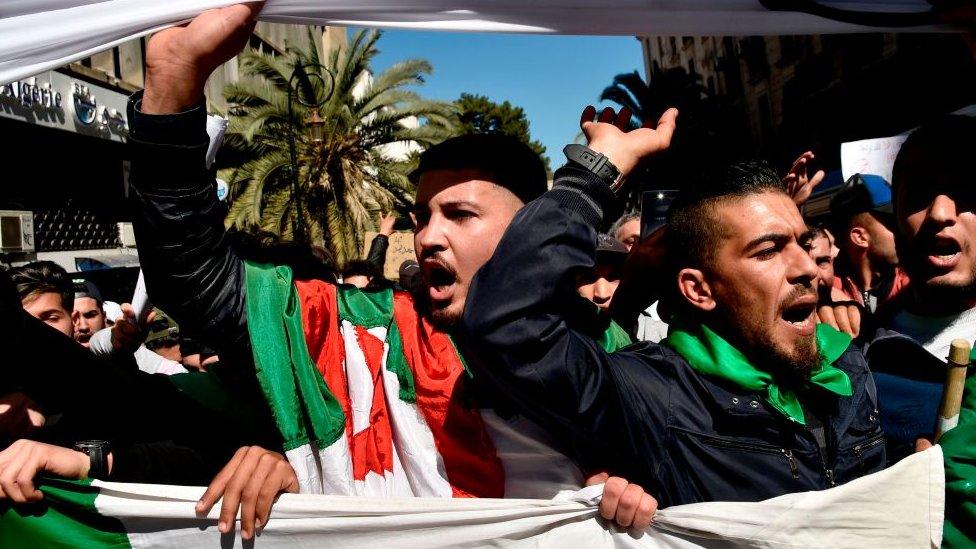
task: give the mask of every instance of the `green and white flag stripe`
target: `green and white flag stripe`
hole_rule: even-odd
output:
[[[937,547],[942,539],[944,488],[942,451],[938,446],[907,458],[892,468],[826,491],[789,494],[761,502],[715,502],[676,506],[659,511],[653,526],[639,537],[604,525],[598,517],[597,503],[603,486],[594,486],[551,500],[448,498],[388,498],[285,494],[276,503],[267,526],[252,544],[256,547],[365,547],[429,548],[503,546],[514,547]],[[221,535],[216,528],[219,505],[206,517],[196,517],[193,507],[205,488],[196,487],[48,480],[41,486],[45,496],[43,503],[26,507],[0,506],[0,548],[33,549],[52,547],[150,547],[184,549],[196,547],[224,548],[242,545],[238,535]]]

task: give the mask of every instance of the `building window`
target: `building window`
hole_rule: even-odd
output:
[[[802,37],[791,35],[779,37],[780,55],[779,63],[782,65],[791,63],[801,57],[802,49]]]
[[[277,57],[281,52],[270,43],[262,39],[256,35],[252,34],[249,40],[249,45],[253,50],[270,55],[273,57]]]
[[[767,94],[761,94],[757,100],[758,104],[757,104],[761,130],[763,139],[768,142],[773,139],[773,127],[770,102]]]
[[[750,81],[755,82],[769,77],[769,65],[766,50],[765,38],[761,37],[750,37],[742,41],[742,54],[747,66]]]
[[[119,47],[115,47],[112,49],[113,65],[113,75],[117,78],[122,78],[122,72],[121,68],[122,66]]]

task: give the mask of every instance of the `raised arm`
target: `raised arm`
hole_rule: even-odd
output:
[[[586,169],[570,164],[558,170],[552,190],[519,211],[491,258],[479,271],[471,285],[462,322],[465,358],[477,367],[476,380],[480,374],[502,384],[538,420],[577,436],[628,437],[621,412],[621,388],[630,395],[643,392],[636,385],[648,382],[649,377],[629,376],[634,369],[645,367],[633,352],[607,353],[590,337],[572,327],[594,312],[576,295],[572,282],[574,272],[593,267],[596,247],[596,228],[613,216],[614,197],[608,182]],[[590,149],[606,155],[625,177],[641,157],[666,147],[676,114],[670,111],[660,122],[657,131],[646,128],[625,134],[601,114],[602,123],[584,122],[583,127],[590,140]]]
[[[240,51],[251,32],[261,4],[248,4],[207,11],[188,25],[160,32],[150,40],[146,55],[146,85],[143,94],[135,94],[129,103],[130,141],[133,157],[130,175],[134,226],[147,288],[155,303],[174,317],[189,332],[198,333],[223,356],[248,347],[245,315],[243,265],[226,239],[223,223],[224,210],[216,197],[214,176],[205,163],[208,144],[203,86],[211,71]]]

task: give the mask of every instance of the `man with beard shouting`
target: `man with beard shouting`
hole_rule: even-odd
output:
[[[660,288],[675,310],[668,338],[660,344],[643,342],[609,354],[573,327],[580,312],[567,305],[574,273],[593,266],[598,231],[611,221],[616,189],[639,160],[668,146],[674,113],[666,113],[657,129],[621,130],[630,113],[620,118],[607,108],[595,122],[595,109],[589,107],[580,122],[590,145],[567,146],[568,163],[557,172],[553,189],[517,213],[493,256],[474,277],[463,317],[461,343],[479,380],[486,378],[511,397],[520,411],[563,437],[588,442],[593,452],[612,447],[620,459],[614,471],[648,488],[664,506],[714,500],[756,501],[791,492],[825,489],[884,468],[885,454],[873,381],[861,352],[850,344],[850,337],[815,321],[817,267],[808,252],[810,232],[776,173],[765,166],[750,163],[725,166],[683,189],[670,208],[665,234],[641,246],[665,243],[666,275]],[[658,283],[648,272],[648,284]]]

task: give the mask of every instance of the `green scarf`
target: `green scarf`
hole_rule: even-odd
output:
[[[633,343],[628,333],[614,321],[611,320],[606,329],[598,339],[597,342],[606,352],[611,353],[619,349],[627,346]]]
[[[696,327],[672,327],[667,338],[662,343],[674,349],[700,374],[713,376],[728,380],[745,389],[764,392],[766,401],[774,408],[793,421],[805,426],[803,409],[795,393],[791,390],[778,386],[772,375],[753,366],[743,354],[706,326],[700,324]],[[816,337],[823,359],[819,369],[813,372],[809,383],[841,396],[849,396],[853,394],[851,382],[847,374],[832,365],[850,346],[851,337],[824,324],[817,324]]]

